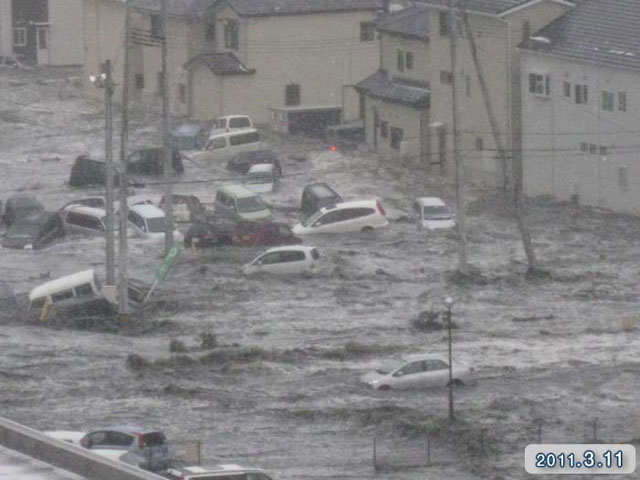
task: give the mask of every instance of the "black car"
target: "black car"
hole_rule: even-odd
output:
[[[92,159],[84,155],[79,155],[76,159],[72,167],[69,180],[69,185],[73,187],[99,186],[106,185],[106,163],[103,161]],[[114,166],[114,187],[119,184],[117,169]]]
[[[164,161],[163,148],[157,147],[155,148],[146,148],[137,150],[131,153],[127,159],[127,172],[148,175],[160,175],[164,173]],[[178,150],[172,149],[172,167],[175,173],[180,174],[184,173],[184,168],[181,155]]]
[[[2,240],[1,245],[6,248],[16,248],[21,249],[29,246],[34,249],[43,247],[60,237],[64,236],[64,228],[61,218],[56,213],[46,212],[36,212],[28,216],[18,219],[9,229],[6,235]]]
[[[237,225],[234,221],[218,217],[212,218],[205,221],[198,221],[192,224],[184,235],[184,245],[188,247],[197,245],[199,247],[210,247],[222,245],[230,245]]]
[[[8,228],[19,219],[30,215],[37,212],[43,212],[44,208],[38,200],[31,196],[23,195],[11,197],[6,201],[4,212],[2,219],[3,222]]]
[[[244,175],[248,172],[251,166],[265,163],[274,165],[274,171],[276,178],[282,177],[282,168],[279,160],[272,150],[257,150],[238,153],[227,162],[227,169]]]
[[[301,209],[304,215],[308,216],[314,213],[324,206],[342,202],[342,197],[328,185],[325,183],[315,183],[304,187],[301,200]]]

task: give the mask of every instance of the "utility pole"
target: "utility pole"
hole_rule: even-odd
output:
[[[460,155],[458,125],[457,76],[456,70],[457,66],[457,39],[458,31],[455,10],[455,6],[456,0],[449,0],[450,43],[451,71],[452,105],[453,152],[455,167],[456,200],[457,208],[456,218],[459,248],[458,271],[463,274],[467,273],[468,269],[466,229],[466,221],[464,199],[464,178],[463,161]]]
[[[162,39],[162,75],[163,79],[162,83],[163,111],[163,134],[164,180],[165,184],[164,209],[166,226],[165,239],[165,255],[168,254],[173,244],[173,186],[171,181],[172,159],[172,150],[170,142],[169,95],[169,75],[167,63],[168,20],[167,3],[168,0],[162,0],[162,20],[163,24]]]
[[[124,64],[122,94],[122,113],[120,147],[120,160],[122,169],[120,180],[119,201],[120,205],[119,226],[119,263],[118,294],[118,311],[121,321],[126,320],[128,315],[127,244],[127,218],[128,214],[127,199],[128,180],[127,171],[127,162],[126,147],[128,139],[128,112],[130,71],[129,64],[130,54],[131,18],[131,0],[126,0],[124,54]]]
[[[114,85],[112,77],[111,60],[106,60],[102,65],[102,74],[103,86],[105,93],[105,123],[106,135],[105,146],[106,168],[106,219],[107,223],[106,242],[106,285],[115,286],[115,266],[114,261],[115,257],[114,218],[114,211],[113,207],[114,195],[114,184],[113,180],[114,176],[113,159],[113,129],[112,98],[114,91]]]

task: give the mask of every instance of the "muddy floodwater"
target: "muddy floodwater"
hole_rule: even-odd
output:
[[[347,199],[378,196],[393,221],[373,234],[322,235],[304,238],[322,254],[319,272],[311,276],[243,276],[240,268],[262,249],[225,247],[203,251],[184,250],[143,316],[134,315],[118,332],[73,328],[36,321],[8,321],[0,326],[0,408],[3,416],[38,429],[83,430],[112,423],[138,423],[162,429],[177,447],[199,440],[203,463],[239,463],[262,467],[278,479],[422,479],[525,478],[522,453],[528,443],[630,442],[640,437],[640,333],[638,329],[640,262],[640,223],[637,218],[541,199],[527,200],[528,219],[537,256],[547,275],[526,279],[526,261],[508,204],[498,193],[472,185],[467,188],[469,260],[479,272],[466,280],[456,276],[457,240],[455,231],[428,232],[402,219],[416,196],[439,196],[453,204],[453,185],[436,173],[364,152],[332,152],[319,140],[281,137],[264,130],[264,141],[281,155],[284,175],[279,192],[264,197],[280,221],[297,222],[301,188],[314,181],[327,182]],[[34,195],[51,211],[74,199],[101,193],[99,189],[73,190],[66,184],[73,159],[82,152],[103,159],[104,134],[102,104],[82,96],[79,71],[0,72],[0,201],[20,192]],[[475,368],[473,381],[454,390],[456,422],[448,422],[447,389],[376,392],[359,383],[358,377],[400,354],[447,352],[447,330],[425,328],[424,319],[444,311],[444,297],[453,297],[453,358]],[[104,239],[68,236],[39,251],[0,249],[1,275],[21,298],[42,281],[92,267],[104,278]],[[185,164],[185,175],[176,178],[175,192],[195,194],[211,208],[217,186],[233,182],[223,165]],[[128,267],[130,275],[150,282],[162,258],[162,244],[131,238]],[[133,117],[130,148],[158,144],[158,110],[138,105]],[[143,178],[147,185],[135,193],[162,194],[160,179]],[[202,345],[202,334],[215,334],[216,345]],[[184,346],[183,352],[169,351],[176,339]],[[374,469],[374,441],[378,471]]]

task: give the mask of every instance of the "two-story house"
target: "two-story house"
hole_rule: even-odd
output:
[[[640,214],[640,171],[638,129],[640,122],[640,32],[640,2],[633,0],[583,0],[573,11],[534,34],[530,40],[522,44],[523,136],[524,182],[525,193],[532,195],[549,194],[560,200],[573,200],[581,204],[607,208],[621,212]]]
[[[204,119],[235,113],[249,114],[256,122],[267,123],[285,131],[293,131],[293,112],[297,112],[296,124],[303,132],[328,123],[359,118],[358,96],[352,87],[356,82],[377,69],[380,48],[375,37],[374,22],[382,7],[381,0],[220,0],[208,12],[204,19],[206,27],[202,40],[203,50],[185,65],[188,72],[189,113],[193,118]]]
[[[129,54],[129,92],[132,101],[156,107],[161,105],[163,87],[161,47],[164,37],[161,12],[161,0],[129,0],[131,4],[131,40]],[[116,84],[115,99],[121,98],[121,87],[123,83],[125,32],[125,3],[120,0],[84,0],[83,11],[83,23],[86,34],[84,51],[85,89],[89,94],[102,95],[100,91],[92,86],[88,80],[90,74],[99,73],[101,64],[107,59],[111,60],[113,77]],[[168,52],[167,59],[170,83],[169,87],[170,109],[174,115],[187,114],[187,73],[182,67],[187,61],[199,52],[206,37],[206,24],[201,20],[208,6],[214,4],[216,0],[169,0],[168,4],[167,39]]]
[[[452,70],[450,56],[450,36],[455,33],[458,47],[455,75],[459,105],[458,129],[461,137],[461,152],[465,159],[465,170],[470,180],[499,185],[509,173],[508,166],[499,160],[485,102],[470,49],[469,37],[459,8],[452,27],[449,14],[449,0],[424,0],[405,10],[385,16],[378,23],[381,47],[380,71],[359,83],[357,87],[364,97],[365,131],[367,142],[380,152],[388,156],[413,158],[428,166],[442,167],[450,172],[452,153]],[[566,13],[575,5],[567,0],[466,0],[464,4],[484,76],[502,144],[508,155],[519,150],[520,138],[520,71],[517,45],[531,33]]]
[[[83,57],[82,0],[0,0],[0,52],[7,54],[19,54],[27,56],[40,65],[82,65]]]

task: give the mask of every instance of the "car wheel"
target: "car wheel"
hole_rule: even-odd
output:
[[[392,388],[388,385],[381,385],[379,388],[379,390],[384,391],[388,391]]]

